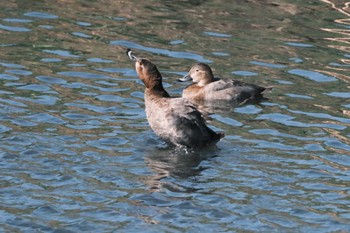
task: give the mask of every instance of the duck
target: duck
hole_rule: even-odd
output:
[[[190,81],[194,82],[188,86],[184,89],[182,93],[182,97],[194,101],[214,101],[218,100],[223,101],[232,101],[237,102],[241,104],[248,102],[248,101],[261,100],[265,91],[271,90],[271,87],[266,88],[253,84],[246,83],[241,81],[230,79],[221,79],[214,76],[212,70],[208,64],[202,63],[198,63],[193,65],[187,75],[177,80],[181,82]]]
[[[162,76],[157,67],[150,60],[135,56],[131,50],[127,49],[126,53],[131,60],[135,63],[135,69],[139,79],[142,81],[145,87],[144,94],[145,110],[147,119],[151,128],[161,139],[169,144],[177,147],[198,148],[214,145],[221,139],[224,137],[224,133],[216,132],[207,126],[205,120],[198,109],[190,102],[186,99],[179,97],[175,98],[170,96],[168,92],[164,88],[162,82]]]

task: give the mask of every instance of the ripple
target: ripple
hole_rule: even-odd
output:
[[[13,47],[18,45],[16,44],[10,44],[0,43],[0,47]]]
[[[19,70],[15,69],[17,70],[6,70],[4,71],[12,74],[19,75],[27,76],[32,74],[32,73],[31,71],[23,70]]]
[[[234,112],[245,114],[257,114],[261,112],[262,110],[262,109],[257,107],[253,105],[247,105],[249,106],[239,107],[234,109]]]
[[[341,67],[350,67],[350,64],[342,64],[334,62],[329,63],[330,66]]]
[[[104,85],[109,86],[117,86],[120,84],[113,82],[111,82],[103,80],[98,80],[100,81],[96,81],[95,83]]]
[[[8,80],[15,81],[13,80],[18,80],[20,79],[16,76],[11,75],[7,74],[0,74],[0,79],[4,80]]]
[[[61,115],[66,118],[75,120],[79,120],[94,119],[95,117],[90,115],[77,113],[66,113]]]
[[[38,79],[40,81],[52,84],[66,84],[67,82],[66,80],[59,78],[51,76],[37,76],[36,79]]]
[[[212,118],[216,119],[216,120],[228,125],[239,127],[244,125],[240,122],[231,118],[221,116],[217,114],[215,114],[211,116]]]
[[[312,127],[327,128],[334,129],[343,130],[347,127],[346,126],[334,124],[322,124],[304,123],[296,121],[294,121],[295,117],[293,117],[289,115],[278,113],[273,113],[269,114],[263,114],[255,119],[260,120],[269,120],[273,122],[280,123],[287,126],[299,127],[303,127],[307,128]]]
[[[279,137],[296,139],[302,141],[325,141],[326,139],[327,138],[317,137],[314,138],[310,137],[305,137],[297,136],[292,134],[282,133],[280,131],[272,129],[254,129],[249,131],[249,132],[257,135],[270,135],[275,137]]]
[[[2,20],[6,22],[17,23],[29,23],[34,21],[32,20],[27,19],[11,18],[6,18]]]
[[[232,36],[228,34],[213,32],[208,31],[204,32],[204,34],[209,36],[221,38],[228,38],[232,37]]]
[[[3,85],[7,87],[20,86],[24,85],[27,83],[13,82],[8,82]]]
[[[243,76],[254,76],[258,75],[258,73],[249,71],[232,71],[234,72],[230,72],[233,74]]]
[[[32,145],[35,141],[35,138],[29,137],[26,135],[17,134],[16,136],[12,136],[5,138],[5,140],[4,141],[9,144],[24,146],[28,146]]]
[[[125,76],[132,76],[136,77],[137,75],[136,71],[134,70],[136,69],[122,68],[98,68],[95,70],[111,73],[120,73],[124,75]]]
[[[255,148],[274,149],[282,150],[287,151],[302,151],[306,149],[302,147],[293,146],[285,144],[281,142],[277,142],[261,140],[253,139],[247,139],[240,137],[236,137],[239,141],[244,142],[252,143],[255,144]]]
[[[304,60],[300,58],[296,57],[291,58],[287,59],[289,60],[296,63],[300,63],[304,62]]]
[[[244,1],[249,3],[236,6],[229,1],[222,1],[207,8],[205,1],[157,1],[156,5],[145,1],[123,1],[123,11],[113,13],[110,9],[121,6],[116,0],[104,8],[100,1],[75,1],[52,3],[48,1],[1,1],[1,24],[32,29],[27,32],[1,30],[0,92],[0,232],[257,232],[343,232],[349,229],[350,216],[349,212],[350,120],[349,90],[346,85],[349,53],[345,39],[338,41],[340,33],[345,33],[343,26],[331,21],[341,15],[323,4],[312,4],[299,0],[297,5],[274,1],[266,7],[259,1]],[[277,84],[276,92],[269,93],[270,100],[255,104],[234,105],[212,104],[220,110],[210,118],[210,127],[224,132],[227,136],[214,147],[191,151],[174,149],[168,146],[153,133],[146,119],[142,83],[124,53],[110,56],[116,46],[120,50],[131,44],[125,43],[125,38],[132,38],[135,52],[160,59],[166,79],[164,83],[171,93],[181,94],[184,85],[172,81],[172,77],[184,75],[186,63],[214,59],[217,67],[228,65],[236,54],[242,58],[238,63],[241,68],[227,68],[228,75],[255,80],[259,75],[266,76],[265,85]],[[316,82],[307,77],[287,72],[294,69],[310,70],[339,81],[328,83]],[[307,38],[308,31],[299,27],[312,28],[312,37],[327,40],[305,40],[307,43],[285,44],[297,37]],[[192,30],[191,25],[201,19],[202,27]],[[231,17],[231,10],[238,9],[240,17]],[[343,30],[327,31],[322,29],[339,27]],[[240,39],[233,41],[236,33],[242,31]],[[315,11],[319,17],[332,20],[315,20]],[[291,12],[304,17],[288,17]],[[346,6],[339,3],[333,6],[339,9]],[[254,5],[260,12],[252,11]],[[350,23],[344,16],[344,23]]]
[[[0,94],[3,95],[11,95],[15,93],[12,92],[4,91],[0,90]]]
[[[72,52],[71,51],[61,50],[50,50],[46,49],[41,51],[43,52],[56,55],[62,56],[64,57],[79,58],[80,56],[72,54]]]
[[[100,126],[85,124],[76,124],[78,125],[70,124],[66,124],[65,126],[72,129],[79,130],[89,130],[96,129],[100,128]]]
[[[50,25],[40,25],[37,27],[41,28],[48,29],[53,29],[54,27]]]
[[[212,54],[216,56],[223,57],[230,56],[230,54],[229,53],[221,52],[212,52]]]
[[[135,97],[142,100],[144,99],[144,93],[139,91],[135,91],[130,94],[132,97]],[[350,106],[349,107],[350,109]]]
[[[97,98],[96,99],[103,101],[109,102],[113,102],[128,103],[141,103],[141,101],[140,100],[136,100],[131,98],[125,98],[120,96],[114,95],[99,95],[95,97]]]
[[[300,76],[306,78],[307,78],[313,81],[320,82],[331,82],[336,81],[338,80],[334,77],[329,76],[322,74],[318,72],[306,70],[300,69],[291,69],[293,70],[289,70],[288,73]]]
[[[350,157],[348,155],[344,154],[328,154],[330,155],[322,156],[325,160],[333,162],[341,166],[346,166],[350,167]],[[349,180],[345,172],[344,177],[345,175],[344,180],[345,178],[348,182]],[[350,146],[346,145],[347,151],[349,151],[349,147]]]
[[[129,90],[129,88],[109,88],[111,87],[106,88],[88,84],[79,82],[74,82],[72,83],[64,84],[63,87],[68,88],[75,89],[79,89],[83,88],[84,90],[89,89],[96,89],[105,92],[121,92]],[[91,92],[79,92],[82,94],[89,96],[95,96],[99,94],[92,92]],[[98,83],[97,80],[96,83]]]
[[[4,114],[0,119],[4,118],[4,119],[8,118],[6,116],[9,114],[14,114],[25,113],[27,110],[25,108],[14,106],[2,104],[0,102],[0,113]],[[9,101],[10,104],[14,102],[18,103],[18,102],[10,100]]]
[[[76,22],[77,25],[85,27],[88,27],[92,25],[91,23],[87,22],[77,21],[79,22]]]
[[[199,55],[193,53],[185,52],[180,52],[172,51],[164,49],[148,47],[132,42],[124,40],[117,40],[115,41],[111,41],[112,46],[113,45],[118,45],[122,46],[126,48],[130,48],[140,50],[151,52],[153,53],[165,55],[170,57],[179,58],[190,59],[195,60],[199,62],[209,63],[213,61],[209,60],[208,60]]]
[[[87,79],[112,79],[112,77],[110,76],[99,74],[90,72],[86,72],[68,71],[64,71],[62,72],[58,72],[57,74],[69,77],[75,77]]]
[[[279,84],[288,85],[293,85],[294,83],[290,81],[282,80],[276,80]]]
[[[252,61],[248,63],[252,64],[257,65],[259,66],[272,68],[276,68],[281,69],[279,68],[284,68],[288,67],[286,65],[278,64],[264,62],[256,61]]]
[[[12,105],[20,107],[27,107],[27,105],[23,104],[23,103],[12,100],[4,99],[0,98],[0,102],[2,102]]]
[[[11,123],[17,125],[17,126],[30,127],[38,126],[39,125],[33,122],[22,119],[16,118],[18,119],[14,119],[10,120]]]
[[[31,29],[23,27],[5,26],[7,25],[0,24],[0,29],[7,30],[5,31],[18,32],[30,32],[31,30]]]
[[[305,115],[310,116],[317,118],[324,119],[329,119],[341,122],[350,124],[350,120],[349,118],[337,117],[333,116],[329,114],[323,113],[307,112],[296,110],[287,110],[292,113]]]
[[[99,138],[101,139],[88,141],[86,143],[91,146],[95,147],[99,149],[106,150],[115,150],[118,145],[123,145],[129,142],[125,139],[119,138]]]
[[[23,86],[17,88],[19,89],[22,90],[28,90],[41,92],[48,93],[56,93],[58,92],[53,92],[50,87],[46,86],[47,85],[35,84],[30,84],[28,85]]]
[[[30,119],[35,122],[43,123],[58,124],[62,124],[66,123],[65,121],[57,117],[51,115],[47,113],[40,113],[36,114],[28,115],[22,118],[26,118]]]
[[[112,63],[115,61],[99,58],[88,58],[87,60],[88,62],[99,63]]]
[[[329,93],[325,93],[326,95],[334,97],[343,98],[349,99],[350,97],[350,92],[333,92]]]
[[[345,151],[349,151],[350,153],[350,145],[348,145],[342,142],[337,139],[333,138],[329,138],[325,143],[325,145],[326,145],[330,147],[340,149]]]
[[[37,18],[50,19],[54,19],[58,18],[58,16],[51,14],[43,12],[26,12],[28,13],[24,13],[24,16],[32,17]]]
[[[62,60],[63,59],[55,58],[43,58],[39,61],[46,62],[61,62]]]
[[[123,21],[127,20],[127,18],[121,17],[114,17],[113,20],[118,21]]]
[[[68,67],[86,67],[87,65],[86,64],[78,63],[70,63],[72,64],[67,64]]]
[[[93,38],[93,37],[84,33],[80,32],[72,32],[72,35],[79,37],[88,39]]]
[[[10,68],[23,69],[25,68],[25,66],[11,63],[8,63],[0,62],[0,65],[4,67]]]
[[[0,133],[4,133],[12,130],[12,128],[5,126],[0,124]]]
[[[294,94],[289,93],[291,94],[286,94],[284,95],[288,96],[292,98],[305,99],[313,99],[315,98],[306,95]]]
[[[173,40],[169,42],[170,45],[174,45],[183,44],[186,42],[183,40]]]
[[[313,45],[304,43],[287,42],[285,44],[293,47],[297,47],[308,48],[314,47]]]
[[[39,207],[32,212],[33,215],[38,215],[44,217],[42,218],[47,218],[48,215],[52,215],[57,214],[60,212],[58,211],[54,208],[50,206],[41,206]]]
[[[32,102],[43,105],[55,105],[59,98],[57,97],[45,95],[40,95],[42,96],[36,96],[35,98],[19,97],[15,97],[15,99],[27,101]]]

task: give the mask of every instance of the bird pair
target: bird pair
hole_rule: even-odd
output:
[[[226,80],[214,78],[212,71],[208,65],[201,63],[194,65],[186,76],[179,81],[193,80],[193,84],[187,87],[183,92],[183,98],[172,98],[164,88],[162,82],[162,77],[156,66],[149,60],[135,56],[129,48],[126,53],[130,59],[135,62],[135,68],[139,78],[143,81],[145,88],[144,94],[146,115],[150,126],[157,135],[166,142],[176,146],[192,148],[198,148],[216,144],[220,139],[224,137],[224,134],[215,132],[207,126],[205,120],[200,112],[191,102],[191,100],[201,100],[212,101],[216,100],[237,101],[260,98],[266,88],[233,80]]]

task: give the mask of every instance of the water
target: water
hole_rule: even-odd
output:
[[[0,232],[281,232],[350,232],[350,143],[349,64],[350,50],[348,44],[350,14],[345,1],[213,1],[88,1],[2,1],[0,24],[0,188]],[[179,95],[187,84],[175,82],[196,62],[208,62],[216,75],[275,88],[262,103],[219,109],[208,119],[214,129],[225,132],[226,137],[214,148],[190,152],[169,148],[151,131],[145,118],[143,98],[143,86],[137,77],[132,64],[125,54],[126,47],[132,48],[140,55],[156,63],[163,75],[166,89],[173,95]]]

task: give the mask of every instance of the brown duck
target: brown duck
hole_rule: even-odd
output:
[[[201,114],[188,100],[181,98],[172,98],[163,87],[161,74],[153,63],[146,59],[135,56],[129,48],[126,53],[130,59],[135,62],[135,68],[139,78],[143,81],[145,88],[144,96],[145,102],[145,109],[148,122],[153,131],[162,139],[168,143],[178,146],[183,146],[191,148],[197,148],[215,144],[222,138],[224,137],[224,133],[216,133],[206,125],[205,121]]]

